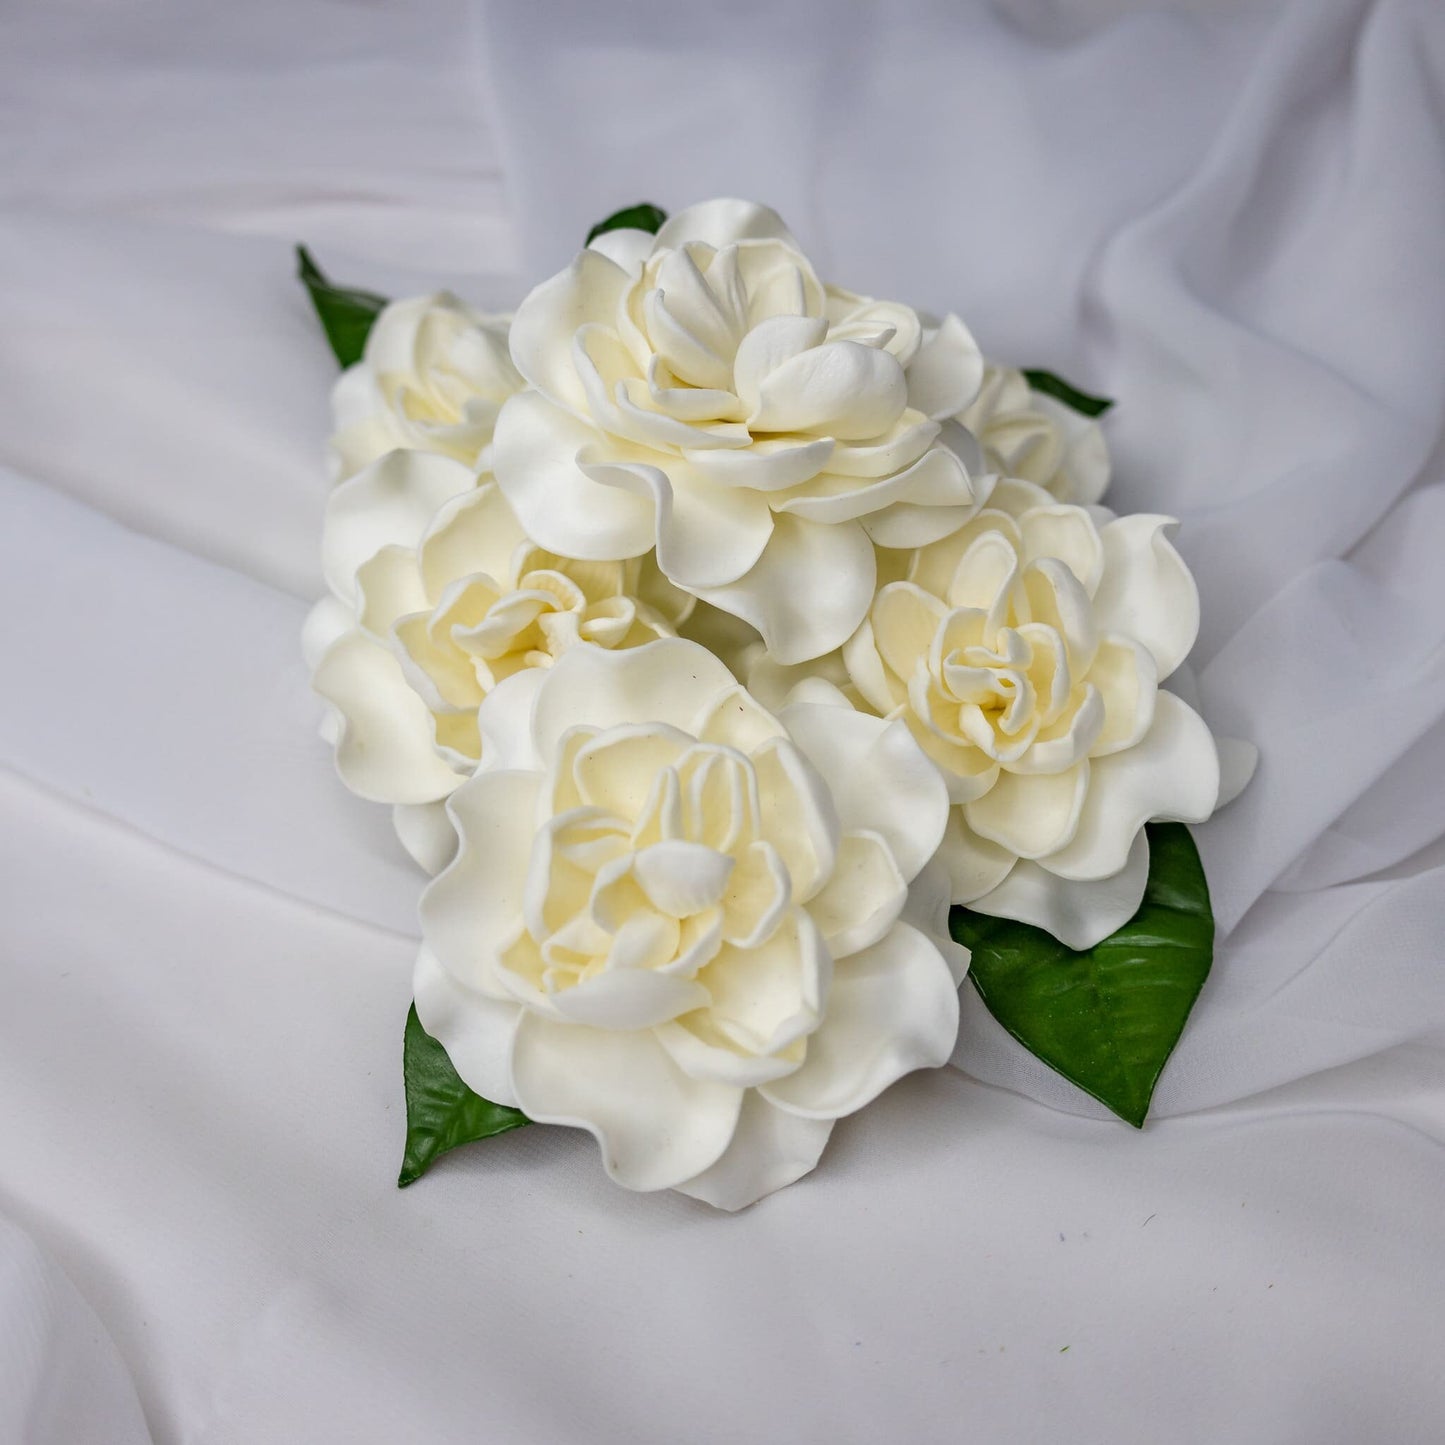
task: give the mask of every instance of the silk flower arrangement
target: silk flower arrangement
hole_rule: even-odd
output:
[[[413,1182],[444,1151],[530,1123],[578,1126],[596,1137],[608,1175],[631,1190],[677,1189],[724,1209],[740,1208],[810,1172],[837,1120],[865,1106],[904,1074],[951,1059],[964,977],[1023,1046],[1137,1126],[1211,964],[1213,927],[1204,875],[1187,830],[1233,794],[1252,760],[1242,744],[1221,750],[1197,712],[1161,685],[1188,655],[1199,625],[1198,592],[1161,515],[1116,516],[1100,504],[1110,465],[1097,418],[1109,405],[1047,374],[987,362],[964,324],[825,284],[774,211],[719,199],[673,216],[639,205],[601,222],[570,267],[534,288],[511,317],[482,315],[447,293],[396,301],[332,285],[303,249],[300,272],[340,365],[321,556],[329,591],[309,616],[303,642],[343,783],[391,808],[399,839],[428,874],[403,1061],[408,1125],[401,1184]]]

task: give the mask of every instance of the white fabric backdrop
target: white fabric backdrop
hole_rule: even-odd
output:
[[[1445,1271],[1435,1205],[1445,1181],[1445,448],[1444,12],[1431,0],[1141,8],[1117,3],[964,6],[492,4],[105,7],[24,0],[0,13],[0,583],[6,621],[0,736],[6,764],[0,1019],[0,1261],[58,1259],[127,1363],[156,1441],[977,1439],[1435,1441],[1445,1432],[1445,1388],[1431,1354]],[[315,592],[329,361],[291,275],[290,242],[305,239],[338,277],[392,292],[447,282],[498,306],[564,259],[592,219],[643,196],[672,207],[726,190],[771,200],[844,284],[963,313],[990,352],[1115,395],[1116,504],[1176,512],[1205,600],[1197,686],[1210,720],[1262,747],[1252,790],[1200,834],[1224,934],[1214,973],[1139,1136],[1023,1057],[971,1000],[954,1069],[907,1082],[839,1133],[816,1177],[736,1219],[607,1185],[586,1138],[530,1129],[448,1162],[406,1194],[389,1186],[400,1145],[399,1057],[418,889],[383,814],[348,797],[329,772],[295,639]],[[0,1298],[0,1400],[82,1368],[116,1399],[113,1428],[18,1426],[17,1440],[122,1440],[129,1384],[75,1352],[85,1330],[25,1334],[33,1293]]]

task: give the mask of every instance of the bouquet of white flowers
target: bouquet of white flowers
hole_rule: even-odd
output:
[[[951,1059],[964,975],[1020,1043],[1135,1125],[1143,1123],[1154,1085],[1211,965],[1213,929],[1206,884],[1188,831],[1241,787],[1253,760],[1239,744],[1222,751],[1197,712],[1161,685],[1190,652],[1199,624],[1198,592],[1159,515],[1116,516],[1098,503],[1110,479],[1098,400],[1051,375],[988,362],[959,317],[934,318],[824,282],[774,211],[721,199],[672,217],[643,204],[601,222],[570,267],[534,288],[511,317],[482,315],[447,293],[395,302],[331,285],[303,250],[300,270],[341,365],[322,556],[330,593],[313,610],[304,639],[343,782],[392,809],[400,839],[428,874],[404,1059],[408,1119],[403,1185],[449,1148],[534,1121],[589,1129],[611,1177],[633,1190],[676,1189],[734,1210],[812,1170],[837,1119],[860,1109],[905,1073]]]

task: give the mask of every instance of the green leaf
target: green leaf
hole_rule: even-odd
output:
[[[298,277],[307,288],[315,310],[338,362],[345,369],[361,359],[367,338],[377,316],[387,303],[387,299],[364,290],[339,288],[328,280],[305,247],[297,245]]]
[[[1089,395],[1079,390],[1057,375],[1045,370],[1025,369],[1023,374],[1033,390],[1047,394],[1086,416],[1093,418],[1102,415],[1114,405],[1113,400]]]
[[[587,236],[585,244],[589,245],[599,235],[618,229],[635,229],[655,234],[667,218],[667,213],[652,203],[643,202],[618,211],[592,227]]]
[[[991,1014],[1028,1050],[1130,1123],[1142,1128],[1156,1082],[1182,1031],[1212,962],[1214,927],[1206,880],[1193,840],[1182,823],[1149,824],[1150,870],[1140,910],[1118,931],[1087,951],[1072,951],[1040,928],[955,907],[949,916],[952,935],[972,951],[970,977]]]
[[[398,1185],[403,1188],[414,1182],[443,1154],[459,1146],[515,1129],[532,1122],[518,1110],[493,1103],[471,1091],[457,1074],[442,1045],[424,1031],[413,1004],[406,1022],[403,1061],[407,1115],[407,1139]]]

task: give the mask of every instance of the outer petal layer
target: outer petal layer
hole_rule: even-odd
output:
[[[743,1091],[727,1085],[688,1078],[650,1033],[616,1033],[574,1024],[559,1024],[529,1013],[520,1020],[513,1047],[512,1080],[518,1106],[535,1121],[584,1128],[598,1139],[606,1172],[624,1187],[645,1191],[674,1187],[710,1169],[728,1148],[738,1123]]]
[[[336,766],[347,786],[364,798],[389,803],[426,803],[446,796],[456,787],[460,777],[435,750],[433,715],[407,682],[393,654],[362,633],[354,630],[336,641],[323,656],[313,676],[313,688],[336,707],[343,719],[336,745]]]
[[[761,1089],[765,1097],[782,1108],[815,1119],[842,1117],[863,1107],[896,1080],[917,1069],[942,1066],[956,1043],[959,1013],[957,987],[938,949],[919,931],[900,922],[876,944],[836,964],[826,1018],[808,1041],[805,1062],[797,1072]]]
[[[1220,778],[1219,759],[1213,738],[1200,716],[1172,694],[1161,692],[1156,701],[1154,722],[1143,741],[1131,749],[1096,760],[1076,832],[1068,845],[1040,860],[1049,871],[1067,879],[1091,880],[1109,877],[1125,867],[1136,836],[1146,821],[1157,818],[1199,823],[1209,816],[1217,804]]]
[[[1144,643],[1155,656],[1161,681],[1174,671],[1191,649],[1199,629],[1199,597],[1194,579],[1165,533],[1176,524],[1171,518],[1140,513],[1111,521],[1100,530],[1105,554],[1104,577],[1094,597],[1094,619],[1099,630],[1124,633]]]
[[[807,1175],[815,1166],[833,1129],[832,1119],[808,1119],[773,1106],[755,1090],[750,1090],[745,1098],[732,1142],[718,1161],[706,1171],[676,1186],[680,1191],[725,1211],[739,1210]]]
[[[858,523],[822,524],[783,514],[776,517],[771,540],[756,565],[736,583],[721,587],[697,589],[703,599],[755,626],[777,662],[791,665],[819,656],[840,646],[863,620],[872,599],[876,565],[872,544]]]
[[[696,645],[680,639],[666,639],[618,652],[581,647],[568,651],[541,682],[532,712],[532,735],[539,757],[551,758],[565,731],[581,723],[601,729],[642,720],[687,729],[712,701],[736,682],[723,663]]]
[[[1038,864],[1021,859],[1000,885],[968,905],[976,911],[993,916],[1013,919],[1040,927],[1071,949],[1087,950],[1122,927],[1137,912],[1147,884],[1149,857],[1147,834],[1141,829],[1137,834],[1123,869],[1108,878],[1084,882],[1062,879]]]
[[[417,1015],[427,1033],[441,1043],[460,1078],[471,1090],[494,1103],[517,1108],[511,1081],[510,1059],[512,1039],[521,1011],[512,1003],[493,999],[463,987],[443,968],[428,946],[422,945],[415,967],[413,985]]]
[[[498,417],[493,456],[498,481],[526,531],[539,545],[562,555],[588,560],[610,560],[643,555],[653,547],[656,527],[656,505],[646,496],[601,484],[586,475],[577,464],[578,455],[600,445],[601,434],[535,392],[524,392],[509,400]]]

